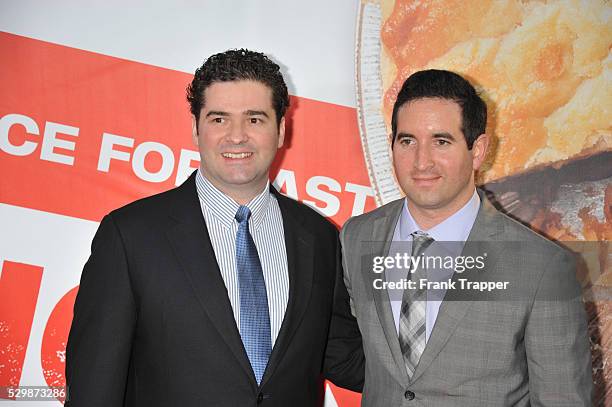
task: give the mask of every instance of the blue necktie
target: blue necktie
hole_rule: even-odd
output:
[[[236,240],[236,261],[240,301],[240,334],[258,384],[260,383],[265,371],[271,351],[271,331],[266,289],[263,273],[256,246],[250,233],[248,221],[251,214],[249,208],[245,206],[240,206],[235,216],[239,224]]]

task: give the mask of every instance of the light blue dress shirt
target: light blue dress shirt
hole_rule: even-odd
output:
[[[472,198],[459,210],[439,224],[428,230],[421,229],[410,213],[405,199],[402,212],[394,230],[393,242],[407,242],[402,244],[402,251],[406,250],[410,254],[412,238],[411,234],[418,230],[425,232],[437,242],[457,242],[445,246],[446,254],[459,256],[474,224],[480,205],[480,199],[475,189]],[[435,324],[441,303],[440,291],[436,290],[436,299],[428,299],[426,309],[426,341],[428,341]],[[399,336],[399,326],[401,302],[401,295],[390,295],[390,299],[396,330]],[[436,273],[428,272],[428,279],[446,280],[451,277],[452,272],[445,274],[441,272]],[[387,269],[385,277],[387,281],[397,280],[397,270],[392,271],[393,277]],[[407,271],[399,277],[407,278]],[[429,248],[424,254],[431,256]],[[432,247],[431,251],[440,250]]]

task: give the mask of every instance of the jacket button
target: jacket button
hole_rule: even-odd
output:
[[[259,393],[257,397],[257,404],[261,404],[264,398],[264,397],[263,393]]]
[[[409,390],[408,390],[404,392],[404,397],[409,400],[413,400],[415,397],[415,393]]]

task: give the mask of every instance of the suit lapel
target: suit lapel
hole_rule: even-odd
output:
[[[314,267],[314,236],[308,232],[294,207],[296,203],[283,196],[271,186],[271,190],[276,196],[281,210],[287,256],[289,279],[289,293],[287,307],[284,318],[261,384],[263,386],[272,375],[282,359],[296,331],[302,320],[311,296]]]
[[[473,301],[461,300],[461,293],[456,290],[448,290],[439,310],[433,330],[413,375],[411,381],[417,380],[442,350],[461,321],[467,313]],[[486,197],[479,191],[481,206],[474,224],[461,254],[463,256],[477,256],[487,253],[486,266],[485,272],[479,271],[478,276],[485,278],[487,270],[491,270],[497,261],[502,246],[493,242],[496,235],[502,233],[504,227],[499,221],[498,213],[488,201]],[[451,280],[455,281],[462,276],[455,272]]]
[[[394,360],[398,368],[393,370],[396,380],[400,383],[407,383],[408,377],[402,353],[399,345],[399,341],[391,307],[390,299],[387,290],[379,289],[374,289],[374,278],[385,278],[384,273],[379,275],[373,273],[367,268],[361,271],[369,277],[366,282],[372,290],[375,305],[380,322]],[[375,220],[372,231],[371,244],[372,256],[384,256],[388,255],[396,224],[400,216],[404,200],[400,200],[395,204],[391,205],[386,215]]]
[[[230,350],[248,376],[252,379],[253,385],[256,384],[252,369],[242,343],[229,300],[226,287],[220,272],[199,203],[196,191],[194,174],[176,191],[181,195],[173,210],[171,217],[175,220],[175,224],[168,229],[167,236],[179,262],[188,280],[193,288],[194,292],[206,315],[226,342]]]

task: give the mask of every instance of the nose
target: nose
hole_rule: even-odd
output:
[[[420,171],[424,171],[430,169],[433,165],[431,146],[424,144],[418,144],[416,148],[416,153],[414,159],[414,168]]]
[[[248,135],[245,129],[244,123],[239,120],[232,122],[228,133],[227,138],[231,143],[236,144],[241,144],[247,141]]]

